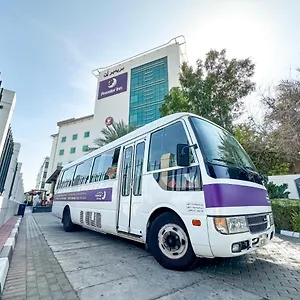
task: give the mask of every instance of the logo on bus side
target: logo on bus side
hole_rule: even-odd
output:
[[[104,190],[97,192],[95,195],[96,200],[104,201],[106,198],[106,191]]]

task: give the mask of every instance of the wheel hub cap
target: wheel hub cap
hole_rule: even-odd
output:
[[[178,259],[184,256],[185,255],[188,248],[188,240],[187,236],[185,232],[181,227],[176,224],[168,224],[163,226],[160,230],[158,234],[158,241],[160,250],[162,251],[164,255],[171,259]]]

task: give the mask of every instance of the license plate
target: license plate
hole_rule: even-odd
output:
[[[267,239],[266,235],[263,235],[259,236],[259,246],[261,247],[265,245],[266,245]]]

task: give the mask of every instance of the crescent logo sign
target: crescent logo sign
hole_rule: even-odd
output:
[[[122,93],[127,91],[127,85],[128,73],[123,73],[112,78],[103,80],[104,81],[100,81],[99,86],[98,95],[98,99],[100,99],[112,96],[117,94]]]
[[[114,88],[115,87],[117,83],[117,79],[115,78],[113,78],[109,80],[108,83],[108,88]]]
[[[113,118],[111,117],[107,117],[109,118],[106,118],[105,122],[106,126],[109,126],[113,124]]]

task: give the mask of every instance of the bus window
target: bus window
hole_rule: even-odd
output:
[[[145,143],[144,142],[140,142],[142,143],[137,144],[136,149],[135,161],[134,168],[134,175],[133,194],[136,196],[140,196],[141,194],[142,180],[143,164],[145,147]]]
[[[185,130],[181,122],[177,122],[151,134],[148,167],[148,171],[150,171],[162,169],[177,166],[177,160],[176,156],[177,148],[177,144],[184,144],[188,143],[188,141]]]
[[[74,174],[75,168],[77,166],[74,166],[70,168],[66,170],[65,170],[61,180],[61,184],[60,186],[61,188],[68,187],[72,185],[72,182]]]
[[[92,158],[90,158],[77,166],[75,173],[73,184],[73,186],[76,185],[86,184],[89,180],[90,169],[91,167],[92,162]]]
[[[132,157],[133,147],[131,146],[125,149],[125,154],[123,166],[123,178],[122,185],[123,183],[122,190],[122,196],[129,196],[130,192],[130,188],[132,169]]]
[[[111,179],[115,179],[117,175],[117,166],[119,157],[120,149],[121,148],[116,148],[118,149],[111,150],[95,158],[94,164],[91,177],[91,182],[95,182],[100,181]]]

